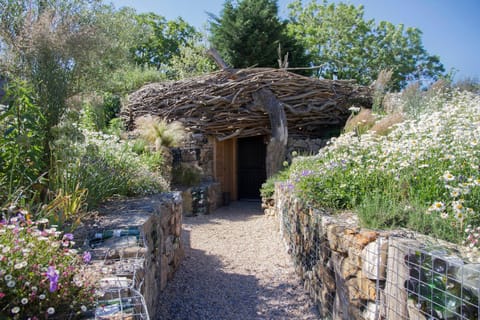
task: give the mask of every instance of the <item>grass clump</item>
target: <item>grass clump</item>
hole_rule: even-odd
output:
[[[374,132],[379,135],[386,135],[393,130],[394,126],[404,121],[404,115],[398,112],[396,113],[389,114],[384,117],[375,123],[370,129],[370,131]]]
[[[160,151],[164,148],[168,148],[177,146],[185,139],[186,133],[185,129],[179,121],[167,122],[166,120],[156,117],[150,116],[139,117],[136,121],[136,128],[140,136],[152,146],[156,151]]]
[[[375,124],[376,118],[373,113],[371,109],[361,108],[357,114],[353,111],[352,115],[347,121],[344,128],[344,132],[355,132],[358,136],[366,132]]]

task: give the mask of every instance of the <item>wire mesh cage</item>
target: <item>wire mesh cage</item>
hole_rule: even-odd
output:
[[[409,299],[416,312],[429,319],[479,319],[480,315],[479,311],[480,309],[479,299],[480,289],[480,268],[477,266],[465,264],[463,260],[442,248],[415,249],[405,248],[404,262],[408,270],[408,278],[403,282]]]
[[[91,256],[91,267],[98,275],[102,275],[102,279],[99,280],[100,287],[128,287],[140,289],[143,276],[143,268],[146,250],[144,237],[139,227],[134,227],[131,226],[124,228],[95,230],[97,231],[90,233],[89,237],[84,242],[84,246]]]
[[[281,234],[293,259],[297,273],[302,277],[305,289],[314,300],[322,319],[365,319],[370,320],[397,319],[438,320],[443,319],[454,320],[480,320],[480,264],[469,263],[463,260],[461,254],[454,249],[436,245],[431,245],[415,239],[414,235],[401,231],[386,232],[360,229],[355,222],[347,223],[345,219],[333,218],[314,211],[304,210],[291,210],[288,205],[284,205],[278,216]]]
[[[86,233],[81,250],[88,255],[89,264],[87,269],[93,276],[97,287],[96,292],[97,300],[93,312],[94,316],[88,317],[90,319],[149,319],[149,317],[144,298],[141,293],[143,284],[146,247],[144,235],[140,226],[126,226],[122,227],[96,229]]]
[[[137,290],[130,288],[111,288],[101,292],[100,296],[97,300],[96,307],[94,312],[95,316],[94,318],[98,320],[109,320],[113,319],[118,320],[149,320],[149,316],[147,311],[145,302],[143,296]]]

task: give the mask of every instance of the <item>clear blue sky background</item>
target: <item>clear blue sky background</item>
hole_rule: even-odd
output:
[[[480,79],[480,0],[349,0],[345,2],[357,5],[364,5],[366,19],[373,19],[377,22],[384,20],[397,24],[403,24],[407,27],[417,27],[423,32],[423,45],[429,53],[439,55],[447,71],[453,68],[457,71],[455,79],[459,80],[465,77],[472,77]],[[134,8],[139,12],[153,12],[161,15],[170,20],[180,16],[189,23],[200,29],[204,26],[208,18],[207,11],[219,16],[225,0],[111,0],[115,7],[129,6]],[[287,5],[293,0],[279,0],[280,15],[286,18],[288,12]],[[310,0],[304,0],[305,4]]]

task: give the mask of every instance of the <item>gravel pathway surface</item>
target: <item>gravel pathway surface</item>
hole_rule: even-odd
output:
[[[287,254],[282,240],[276,230],[274,218],[263,215],[258,202],[234,202],[230,206],[221,208],[211,215],[194,217],[185,217],[183,223],[183,236],[186,256],[180,268],[165,290],[161,300],[162,314],[152,315],[152,319],[192,320],[199,319],[211,320],[222,319],[319,319],[319,315],[294,272],[293,265]]]

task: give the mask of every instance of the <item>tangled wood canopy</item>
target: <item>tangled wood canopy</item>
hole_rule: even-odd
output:
[[[323,80],[306,77],[281,69],[261,68],[224,70],[198,77],[173,82],[148,84],[130,95],[128,103],[122,112],[122,116],[126,121],[129,129],[133,129],[136,118],[146,115],[151,115],[182,122],[190,130],[216,136],[220,140],[235,136],[242,137],[267,134],[271,133],[269,115],[254,102],[254,97],[261,89],[267,89],[272,92],[283,107],[287,116],[288,132],[290,136],[300,135],[321,136],[325,128],[343,125],[350,114],[349,108],[353,105],[371,107],[371,91],[369,87],[358,86],[352,81],[343,81]]]

